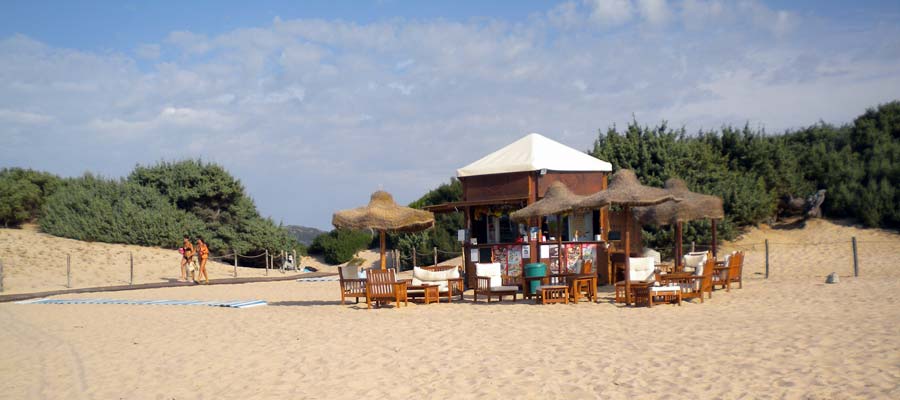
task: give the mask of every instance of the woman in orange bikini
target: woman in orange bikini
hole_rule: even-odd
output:
[[[198,238],[197,244],[199,257],[199,274],[198,278],[203,279],[207,285],[209,280],[206,268],[207,261],[209,254],[209,250],[202,238]]]

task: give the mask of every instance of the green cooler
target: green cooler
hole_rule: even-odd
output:
[[[524,266],[524,276],[528,277],[547,276],[547,265],[543,263],[529,263]],[[539,280],[528,281],[529,288],[523,288],[523,290],[528,290],[529,294],[534,295],[539,287],[541,283]]]

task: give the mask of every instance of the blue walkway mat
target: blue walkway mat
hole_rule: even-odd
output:
[[[15,304],[106,304],[129,305],[184,305],[221,307],[241,309],[267,305],[266,300],[241,300],[219,301],[179,300],[128,300],[106,299],[45,299],[33,299],[16,302]]]

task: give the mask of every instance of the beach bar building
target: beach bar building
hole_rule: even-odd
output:
[[[514,222],[509,214],[541,199],[552,183],[562,181],[575,195],[590,195],[606,188],[612,168],[611,164],[538,134],[532,133],[458,170],[457,175],[462,187],[462,201],[426,207],[430,211],[437,213],[460,212],[464,213],[465,229],[461,234],[467,283],[470,287],[475,285],[475,262],[500,262],[506,275],[515,276],[521,275],[524,265],[533,262],[544,262],[552,272],[576,271],[579,260],[592,259],[600,275],[600,282],[607,282],[609,273],[609,251],[615,251],[624,221],[617,213],[610,214],[607,209],[586,211],[562,216],[559,220],[554,216],[531,220],[527,225]],[[632,252],[640,251],[640,230],[631,227]],[[557,236],[561,227],[562,237]]]

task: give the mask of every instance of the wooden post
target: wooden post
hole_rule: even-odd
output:
[[[269,253],[268,249],[265,249],[265,276],[268,276],[269,264]]]
[[[769,244],[768,239],[765,239],[765,279],[768,279],[769,275]]]
[[[675,262],[676,270],[681,271],[681,265],[683,253],[683,248],[682,241],[683,235],[682,226],[682,222],[678,221],[675,225],[676,244],[675,245]]]
[[[433,265],[437,267],[438,261],[437,247],[435,245],[433,248],[433,257],[434,261]]]
[[[630,305],[632,300],[630,276],[630,248],[629,227],[631,220],[631,211],[629,206],[625,204],[624,209],[624,237],[625,267],[625,289],[626,305]]]
[[[294,261],[294,265],[295,271],[301,271],[301,266],[300,268],[301,263],[297,256],[297,254],[296,249],[293,249],[292,252],[293,259]]]
[[[712,238],[712,250],[714,259],[717,255],[717,221],[714,219],[711,220]]]
[[[853,263],[854,271],[854,277],[859,277],[858,258],[857,243],[856,238],[855,236],[851,238],[852,240]]]
[[[130,258],[130,285],[133,285],[134,269],[133,257],[133,253],[131,252],[129,252]]]
[[[691,246],[691,252],[695,252],[696,251],[695,247],[695,243],[696,242],[692,241]]]
[[[3,286],[3,264],[1,259],[0,262],[0,293],[2,293],[4,289]]]
[[[381,270],[386,270],[386,239],[384,230],[380,230],[379,233],[380,257],[380,266]],[[396,270],[399,272],[399,269]]]
[[[233,249],[234,256],[234,260],[233,277],[237,277],[238,258],[238,254],[236,250],[237,249]]]
[[[71,267],[70,256],[71,255],[67,254],[67,288],[71,288]]]

